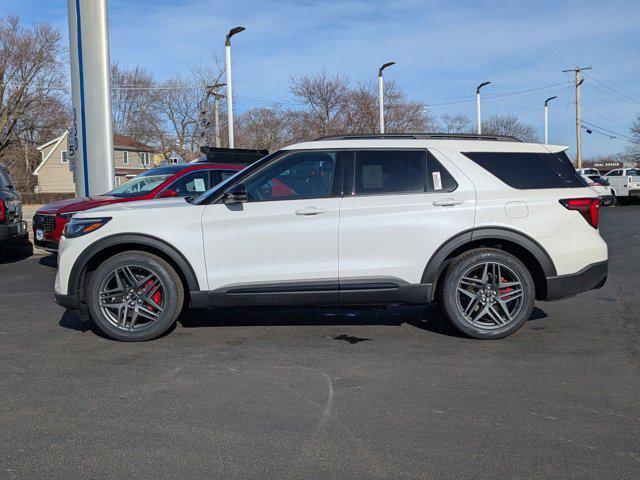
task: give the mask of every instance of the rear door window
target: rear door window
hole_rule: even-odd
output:
[[[558,153],[512,152],[463,152],[464,155],[488,171],[506,184],[517,189],[579,188],[586,187],[586,182],[575,169],[564,152]]]
[[[454,190],[458,185],[448,171],[429,153],[423,150],[362,150],[356,152],[355,163],[355,193],[361,195],[432,192],[440,191],[447,192]]]

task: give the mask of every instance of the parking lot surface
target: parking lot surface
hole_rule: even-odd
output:
[[[516,334],[501,341],[476,341],[457,336],[442,319],[437,306],[378,309],[252,309],[186,312],[173,332],[157,341],[140,344],[119,343],[102,338],[53,302],[54,257],[38,255],[0,259],[0,478],[236,478],[365,479],[556,478],[637,479],[640,475],[640,316],[638,312],[640,241],[640,205],[602,209],[601,230],[610,247],[610,276],[605,288],[562,301],[538,303],[532,319]]]

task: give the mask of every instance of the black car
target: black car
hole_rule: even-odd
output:
[[[26,222],[22,220],[22,208],[21,195],[14,187],[12,178],[4,165],[0,163],[0,242],[10,239],[22,236],[27,232]]]

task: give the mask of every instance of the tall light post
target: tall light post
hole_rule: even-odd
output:
[[[383,73],[384,69],[395,64],[396,63],[392,61],[384,64],[379,68],[378,75],[379,104],[379,112],[380,132],[382,135],[385,131],[384,108],[384,96]]]
[[[482,132],[481,121],[481,105],[480,92],[481,88],[487,85],[491,84],[491,81],[487,81],[478,85],[476,90],[477,122],[477,132],[479,136]]]
[[[232,81],[231,70],[231,55],[230,40],[232,36],[245,30],[245,27],[238,26],[230,30],[226,36],[225,47],[226,73],[227,95],[227,105],[228,127],[228,148],[234,148],[233,117]]]
[[[554,96],[547,98],[544,103],[544,143],[548,145],[548,105],[549,101],[550,101],[557,98],[557,96]]]

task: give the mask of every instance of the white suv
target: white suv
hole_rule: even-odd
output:
[[[465,335],[484,339],[505,337],[517,330],[530,316],[535,300],[557,299],[602,286],[607,277],[607,247],[598,231],[599,198],[577,173],[564,153],[565,147],[522,143],[507,137],[416,135],[335,136],[290,146],[265,157],[197,198],[156,200],[107,206],[76,214],[66,228],[59,255],[56,295],[58,304],[87,312],[97,327],[112,338],[133,342],[156,338],[172,326],[185,304],[193,307],[253,305],[363,305],[422,304],[437,300],[450,321]]]

